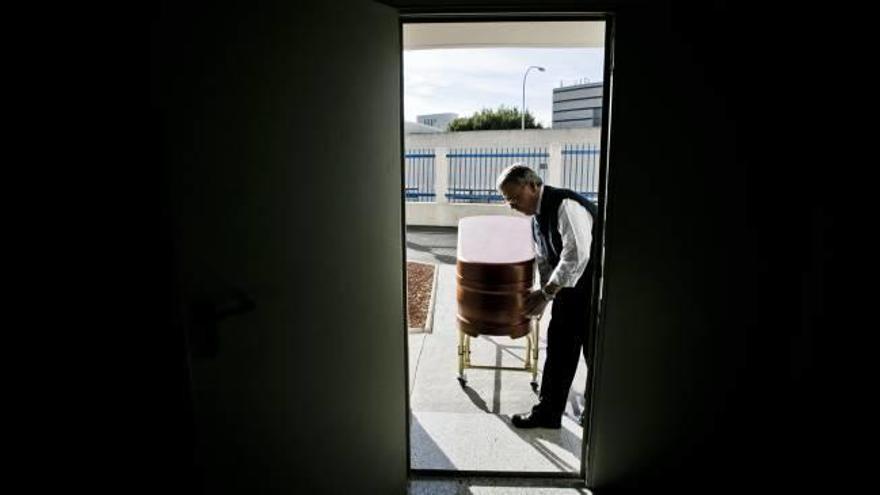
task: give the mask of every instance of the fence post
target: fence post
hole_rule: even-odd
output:
[[[548,184],[554,187],[563,187],[562,178],[563,178],[562,163],[563,163],[562,154],[563,147],[562,143],[555,142],[548,145],[548,167],[546,181]]]
[[[449,203],[446,195],[448,188],[448,159],[447,157],[448,147],[435,147],[433,151],[435,156],[434,161],[434,167],[435,201],[438,203]]]

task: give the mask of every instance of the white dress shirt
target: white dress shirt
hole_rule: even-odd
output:
[[[591,214],[579,203],[570,199],[563,199],[558,210],[558,230],[561,236],[563,245],[559,262],[555,267],[549,265],[548,260],[538,252],[536,256],[542,287],[552,281],[561,288],[574,287],[581,276],[584,272],[589,260],[592,237],[591,233],[593,221]],[[542,185],[539,191],[537,211],[536,215],[540,213],[541,202],[544,189]]]

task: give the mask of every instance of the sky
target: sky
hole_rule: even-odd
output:
[[[567,86],[583,81],[598,82],[602,80],[604,48],[481,48],[475,49],[404,50],[404,114],[406,120],[415,122],[417,115],[452,112],[462,117],[469,116],[485,107],[494,109],[501,105],[522,107],[522,86],[523,74],[530,65],[543,66],[547,71],[530,70],[526,82],[526,107],[546,129],[552,126],[552,89],[560,86],[560,82]]]

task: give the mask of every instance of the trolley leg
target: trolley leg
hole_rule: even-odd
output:
[[[458,380],[463,387],[466,383],[466,378],[464,372],[465,367],[466,343],[467,335],[459,328],[459,343],[458,347],[459,369],[459,373]]]
[[[531,329],[527,335],[526,334],[527,340],[527,349],[526,356],[524,361],[525,363],[524,368],[527,372],[532,370],[532,349],[533,343],[532,338],[532,334]]]
[[[532,378],[531,385],[533,389],[537,391],[538,387],[537,378],[539,358],[539,347],[540,319],[536,319],[532,321],[532,325],[533,325],[530,337],[531,348],[530,351],[532,352],[531,361]]]

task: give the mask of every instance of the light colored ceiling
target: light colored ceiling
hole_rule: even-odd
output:
[[[408,23],[403,25],[403,50],[496,47],[570,48],[597,47],[604,47],[604,21],[541,21],[539,22],[479,22],[457,23]]]

